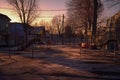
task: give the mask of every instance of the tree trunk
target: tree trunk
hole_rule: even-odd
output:
[[[28,34],[27,25],[26,27],[25,23],[23,23],[23,26],[25,34],[25,43],[29,42],[28,41]]]
[[[64,30],[64,19],[65,17],[63,13],[62,20],[62,29],[61,40],[63,46],[64,44],[64,32],[63,34]]]
[[[94,0],[94,16],[92,29],[92,41],[94,44],[96,39],[96,35],[97,23],[97,16],[98,18],[97,13],[98,7],[97,9],[98,5],[98,1],[96,0]]]

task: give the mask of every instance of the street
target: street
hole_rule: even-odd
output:
[[[0,80],[120,80],[120,59],[118,55],[108,53],[104,54],[104,51],[100,50],[96,50],[84,49],[81,50],[81,53],[78,45],[53,45],[49,46],[36,46],[33,50],[33,59],[32,56],[32,49],[30,48],[25,51],[11,51],[11,58],[9,58],[7,50],[6,52],[0,52]]]

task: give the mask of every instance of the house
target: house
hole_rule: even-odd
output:
[[[31,33],[31,34],[36,35],[44,35],[45,33],[45,27],[44,26],[41,26],[37,27],[33,27],[33,29]]]
[[[4,33],[8,31],[9,24],[11,19],[7,16],[3,14],[0,14],[0,33]]]
[[[45,27],[44,26],[40,26],[38,27],[33,27],[33,28],[30,34],[35,38],[37,38],[43,40],[44,40],[45,36]]]
[[[107,20],[107,26],[109,29],[108,34],[109,32],[108,38],[108,42],[110,40],[111,42],[111,39],[113,43],[113,40],[115,44],[118,45],[119,49],[120,47],[120,11],[118,12]]]
[[[16,45],[23,44],[25,40],[25,37],[27,36],[25,36],[27,32],[28,39],[30,37],[30,33],[32,28],[31,26],[27,24],[17,23],[10,23],[9,31],[10,35],[10,41],[11,45]]]
[[[8,44],[8,38],[9,28],[9,24],[11,19],[7,16],[3,14],[0,13],[0,46],[3,46]]]

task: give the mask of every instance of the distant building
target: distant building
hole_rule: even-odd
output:
[[[44,26],[41,26],[37,27],[33,27],[33,29],[31,33],[31,34],[36,35],[44,35],[45,33],[45,27]]]
[[[41,40],[42,41],[46,40],[45,39],[45,26],[39,26],[37,27],[33,27],[31,32],[30,33],[32,36],[33,37]]]
[[[6,45],[8,44],[8,40],[7,42],[8,38],[9,26],[9,24],[11,19],[7,16],[3,14],[0,14],[0,46],[3,45],[1,46]]]

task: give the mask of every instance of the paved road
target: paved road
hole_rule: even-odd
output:
[[[41,80],[120,80],[120,58],[119,58],[113,54],[104,54],[104,52],[99,50],[82,49],[82,53],[80,53],[80,50],[78,46],[66,45],[63,46],[61,45],[57,46],[37,46],[35,47],[33,52],[34,58],[31,58],[32,53],[32,49],[29,49],[25,51],[12,51],[12,57],[13,58],[9,59],[7,53],[0,52],[0,80]]]

